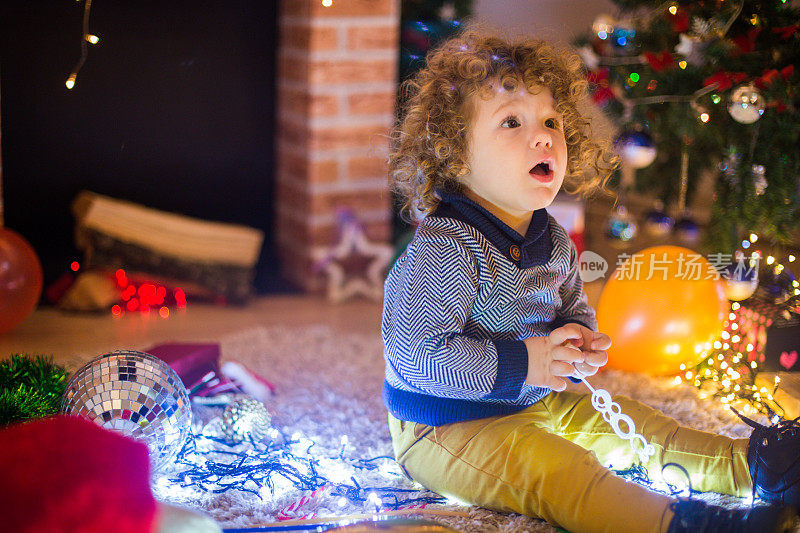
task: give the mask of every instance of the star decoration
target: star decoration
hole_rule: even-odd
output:
[[[339,233],[339,240],[316,265],[317,269],[327,274],[327,285],[326,290],[328,299],[335,303],[340,303],[356,295],[361,295],[374,300],[380,300],[383,295],[384,274],[395,252],[390,245],[370,242],[351,211],[343,209],[338,213]]]

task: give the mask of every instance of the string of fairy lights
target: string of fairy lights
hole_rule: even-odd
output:
[[[350,456],[351,448],[347,435],[342,435],[338,450],[321,449],[315,441],[299,432],[289,435],[272,426],[266,439],[256,440],[249,433],[242,443],[233,443],[217,433],[213,420],[197,429],[178,454],[173,467],[153,481],[153,491],[161,499],[194,501],[203,493],[221,494],[233,491],[247,494],[261,502],[280,502],[300,494],[306,495],[277,510],[273,514],[279,522],[301,519],[313,519],[320,508],[332,511],[356,508],[371,514],[408,510],[423,514],[426,506],[458,503],[428,491],[415,483],[412,487],[393,457],[379,456],[366,459]]]
[[[785,416],[785,410],[776,399],[775,395],[781,380],[776,374],[770,387],[755,382],[764,361],[763,347],[744,330],[742,312],[748,312],[739,301],[733,301],[722,332],[717,340],[702,346],[695,363],[685,363],[680,366],[681,373],[674,377],[675,385],[686,383],[697,388],[701,397],[715,399],[725,406],[729,406],[749,414],[760,413],[769,417],[772,422],[776,422]],[[750,267],[757,272],[762,260],[777,278],[798,258],[793,254],[787,254],[782,260],[770,254],[764,258],[760,250],[752,251],[748,259],[743,252],[758,242],[758,234],[753,233],[741,243],[743,250],[737,254],[747,259]],[[778,307],[788,313],[800,313],[800,283],[791,275],[791,287],[787,287],[786,298]],[[741,300],[748,298],[755,290],[755,282],[751,289],[743,294]]]
[[[88,56],[88,44],[95,45],[99,43],[99,37],[89,33],[89,22],[92,0],[84,0],[84,9],[82,26],[81,45],[81,53],[80,58],[68,77],[65,83],[67,89],[72,89],[75,85],[79,71],[83,66]]]

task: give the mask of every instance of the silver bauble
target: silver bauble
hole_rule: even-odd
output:
[[[766,106],[765,99],[757,89],[750,85],[744,85],[735,89],[731,94],[728,106],[728,110],[731,116],[738,122],[745,124],[750,124],[755,122],[760,119],[764,112]]]
[[[102,355],[84,365],[71,378],[62,397],[62,411],[66,414],[82,416],[91,420],[103,427],[144,442],[149,447],[151,463],[155,471],[168,463],[182,448],[191,434],[192,411],[189,396],[177,373],[160,359],[146,353],[134,351],[117,351]]]
[[[240,443],[250,436],[256,441],[260,441],[266,436],[270,426],[271,416],[262,402],[248,397],[239,397],[226,406],[221,418],[221,430],[226,440],[233,443]]]

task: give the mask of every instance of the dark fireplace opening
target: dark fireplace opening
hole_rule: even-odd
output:
[[[290,286],[280,278],[272,231],[275,119],[275,82],[278,8],[276,0],[232,0],[224,2],[189,0],[154,1],[96,0],[92,5],[89,32],[101,37],[97,46],[89,45],[89,55],[71,91],[64,84],[79,58],[83,3],[38,1],[5,3],[0,10],[2,50],[0,69],[3,186],[5,225],[29,239],[43,263],[46,284],[68,271],[72,261],[81,259],[73,239],[74,221],[69,205],[80,191],[86,190],[205,220],[238,223],[264,231],[265,238],[256,272],[255,286],[258,293],[287,291]]]

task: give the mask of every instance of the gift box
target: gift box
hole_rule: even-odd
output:
[[[212,371],[214,375],[219,375],[220,346],[215,343],[168,343],[150,347],[144,351],[166,362],[180,377],[185,387],[190,389],[199,383],[205,375]]]
[[[584,206],[582,202],[574,197],[563,194],[558,194],[546,211],[564,228],[575,245],[579,256],[584,250],[584,235],[585,231],[584,224],[585,217],[584,212]]]
[[[800,353],[800,298],[794,297],[780,304],[756,297],[742,301],[737,313],[738,330],[728,329],[732,336],[732,348],[747,355],[748,361],[759,361],[763,371],[800,371],[800,361],[797,357]],[[733,342],[735,335],[739,335],[739,341]]]

